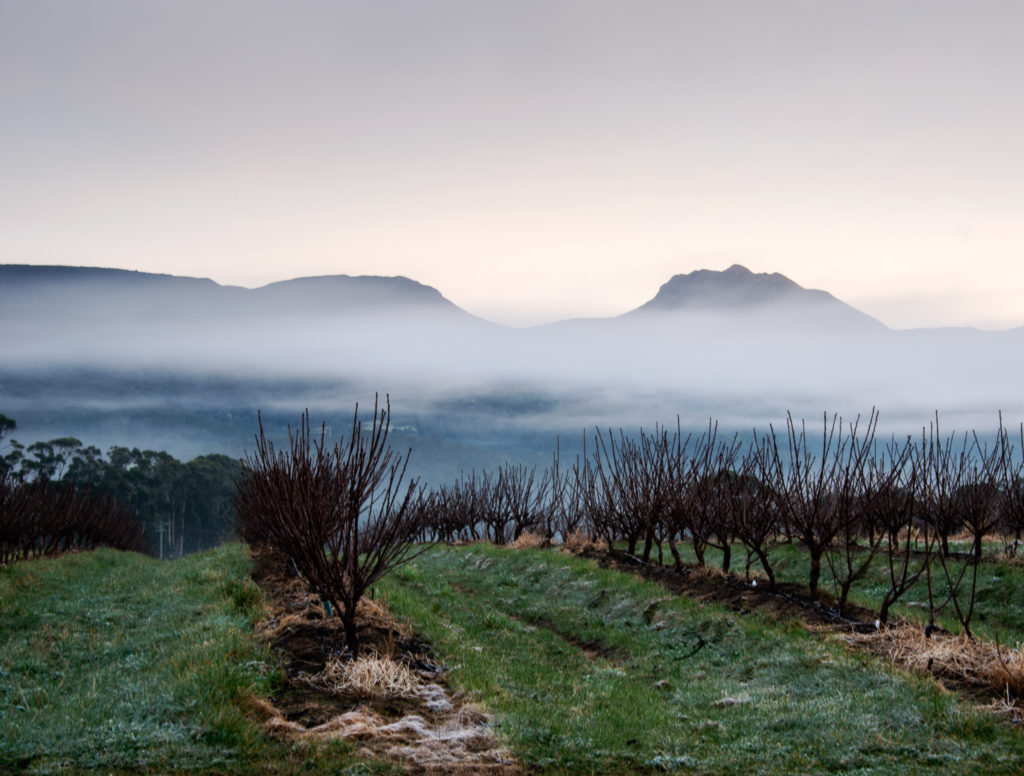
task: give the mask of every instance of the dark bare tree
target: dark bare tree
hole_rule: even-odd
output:
[[[564,540],[578,532],[582,527],[584,519],[583,498],[580,479],[577,475],[579,463],[567,471],[561,465],[560,442],[556,442],[556,447],[553,453],[550,474],[550,501],[545,513],[544,533],[549,540],[559,536]]]
[[[891,439],[882,458],[869,461],[871,486],[875,492],[868,504],[870,527],[882,537],[882,555],[887,565],[889,586],[885,591],[879,606],[879,624],[887,624],[891,607],[916,584],[929,567],[937,536],[921,518],[919,506],[921,495],[919,484],[922,473],[918,450],[909,437],[902,445]]]
[[[998,501],[997,508],[1000,529],[1008,537],[1013,537],[1013,541],[1006,544],[1006,553],[1015,558],[1024,530],[1024,423],[1019,427],[1020,457],[1008,431],[1005,427],[1000,413],[999,426],[998,459]]]
[[[19,481],[9,472],[0,472],[0,568],[18,560],[55,555],[74,550],[87,550],[102,546],[144,553],[147,549],[141,525],[136,516],[109,495],[96,493],[89,488],[69,483],[60,483],[39,479],[26,482]]]
[[[873,408],[862,431],[859,416],[848,428],[845,445],[836,450],[841,458],[834,482],[832,499],[838,538],[824,554],[835,584],[840,613],[844,613],[851,586],[864,577],[882,546],[883,534],[873,530],[873,502],[886,487],[900,461],[892,462],[890,466],[873,466],[875,449],[874,441],[879,413]]]
[[[782,523],[805,547],[810,557],[809,592],[812,600],[816,598],[821,572],[822,557],[840,529],[834,496],[834,488],[844,462],[848,441],[844,438],[842,421],[836,415],[830,420],[825,414],[821,450],[817,454],[812,450],[803,421],[798,428],[791,415],[787,415],[786,455],[780,454],[776,433],[771,425],[766,443],[762,445],[764,455],[759,456],[760,478],[771,490],[774,501],[778,504]]]
[[[610,429],[606,437],[599,429],[595,429],[595,440],[594,467],[601,492],[601,501],[608,511],[605,517],[611,522],[604,528],[611,542],[622,538],[627,544],[627,553],[636,555],[637,545],[641,538],[653,542],[651,535],[651,516],[645,505],[645,498],[637,473],[642,457],[634,442],[620,428],[618,440]]]
[[[950,604],[966,636],[973,638],[970,625],[973,615],[980,555],[973,551],[968,555],[950,552],[949,535],[965,526],[971,526],[979,541],[974,542],[973,550],[980,550],[980,540],[996,523],[989,513],[994,497],[985,465],[980,464],[975,456],[982,452],[976,450],[970,436],[965,433],[959,443],[954,435],[945,439],[941,436],[938,415],[922,438],[921,457],[924,462],[923,488],[926,495],[924,514],[937,538],[939,549],[934,563],[925,570],[929,601],[929,625],[934,626],[935,615]],[[937,596],[933,577],[937,575],[945,584],[942,596]],[[937,574],[931,572],[936,564],[938,568]]]
[[[770,491],[757,476],[761,468],[758,463],[762,450],[751,443],[746,455],[738,462],[737,470],[723,481],[723,494],[726,505],[732,516],[735,535],[747,551],[746,573],[748,580],[752,557],[756,557],[769,581],[769,589],[774,591],[776,587],[775,573],[769,557],[769,545],[779,534],[779,516],[777,506]],[[763,447],[767,440],[762,440]]]
[[[409,458],[393,451],[387,444],[391,415],[389,399],[382,408],[376,398],[370,428],[366,433],[356,405],[349,438],[327,448],[325,425],[317,436],[313,436],[307,410],[296,433],[289,432],[289,450],[280,453],[266,437],[261,419],[254,453],[244,459],[245,475],[239,485],[235,503],[240,532],[249,543],[264,544],[286,555],[308,584],[341,618],[347,645],[353,656],[360,650],[355,611],[359,600],[376,581],[427,548],[413,545],[430,519],[425,502],[416,498],[418,484],[413,479],[403,485]]]

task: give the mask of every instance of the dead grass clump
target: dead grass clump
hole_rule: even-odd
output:
[[[425,773],[447,774],[470,773],[517,773],[518,769],[507,750],[503,749],[487,724],[487,717],[472,706],[464,706],[456,713],[433,724],[418,714],[408,714],[393,722],[370,710],[349,711],[308,730],[279,716],[267,722],[269,732],[284,738],[303,741],[324,741],[342,739],[364,743],[370,752],[412,764]]]
[[[411,631],[407,623],[399,622],[390,611],[384,602],[378,599],[367,598],[363,597],[357,604],[357,620],[361,626],[368,626],[384,631],[389,631],[393,630],[405,637],[411,636]]]
[[[885,656],[894,662],[916,671],[925,672],[974,688],[994,691],[1007,699],[1006,703],[1015,706],[1024,696],[1024,656],[1019,645],[1016,649],[1005,649],[993,644],[959,635],[936,633],[927,638],[923,629],[909,625],[900,625],[869,634],[854,634],[850,637],[855,641],[867,644],[872,651]]]
[[[514,549],[532,549],[545,548],[551,546],[551,541],[546,537],[536,533],[530,532],[525,532],[509,545]]]
[[[699,566],[694,566],[690,571],[690,576],[697,578],[710,579],[726,579],[729,575],[719,567],[713,564]]]
[[[589,534],[583,531],[576,531],[563,539],[562,548],[567,551],[574,554],[583,554],[593,552],[598,552],[606,549],[604,542],[598,540]]]
[[[310,686],[332,693],[364,699],[407,698],[418,697],[416,692],[422,681],[404,664],[385,657],[371,656],[362,656],[354,660],[345,661],[337,659],[328,660],[323,671],[316,674],[301,673],[296,679]]]
[[[251,694],[242,697],[240,703],[241,707],[251,717],[262,723],[266,723],[279,715],[278,709],[271,703],[267,700]]]
[[[271,641],[299,626],[306,624],[308,620],[306,616],[302,614],[286,614],[257,623],[255,630],[258,635],[267,641]]]

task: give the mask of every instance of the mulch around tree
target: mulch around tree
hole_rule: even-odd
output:
[[[358,625],[361,658],[366,656],[398,664],[400,672],[416,683],[410,692],[354,692],[336,688],[320,679],[344,668],[353,658],[345,643],[344,631],[338,618],[328,616],[324,606],[285,558],[265,552],[254,552],[252,576],[264,592],[269,616],[255,629],[280,658],[285,677],[282,687],[273,697],[253,704],[253,713],[271,734],[291,741],[311,741],[341,738],[358,746],[361,755],[397,762],[410,774],[517,774],[522,770],[490,728],[490,716],[457,692],[449,692],[445,685],[446,666],[438,662],[429,643],[418,637],[409,626],[398,622],[382,603],[368,599],[360,602]]]

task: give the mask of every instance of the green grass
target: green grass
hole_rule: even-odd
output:
[[[978,568],[977,595],[971,628],[975,635],[990,641],[997,639],[1004,645],[1014,646],[1024,641],[1024,565],[986,560]],[[777,544],[768,553],[779,582],[807,586],[809,574],[809,559],[805,550],[797,544]],[[877,612],[889,584],[887,559],[879,554],[873,561],[866,576],[854,583],[849,596],[850,601]],[[928,621],[928,598],[924,576],[890,609],[890,617],[899,617],[923,624]],[[938,615],[936,621],[950,632],[959,633],[961,629],[950,602]],[[936,603],[941,603],[949,592],[937,560],[933,568],[933,587]],[[823,559],[819,590],[838,595],[830,568]],[[738,543],[732,547],[731,571],[743,575],[746,552]],[[691,545],[681,542],[678,547],[684,562],[695,563],[696,558]],[[706,563],[721,567],[722,551],[709,548],[705,556]],[[959,599],[966,605],[970,572],[968,568]],[[964,561],[950,560],[949,565],[954,578]],[[751,568],[754,573],[761,573],[760,562],[755,558]],[[960,551],[968,547],[951,543],[951,550]],[[663,560],[670,566],[672,559],[666,549]],[[910,569],[916,569],[918,565],[913,561]],[[997,549],[995,544],[986,551]]]
[[[450,679],[495,712],[495,725],[531,772],[558,774],[657,772],[706,773],[1012,773],[1024,755],[1024,736],[915,677],[789,624],[755,614],[743,616],[671,595],[655,584],[553,551],[513,551],[483,546],[434,549],[377,586],[398,614],[409,618],[451,667]],[[386,765],[359,760],[353,745],[290,746],[266,739],[244,714],[245,698],[270,694],[282,677],[275,661],[252,637],[252,622],[262,609],[261,593],[249,580],[245,547],[230,545],[170,563],[107,550],[15,565],[0,572],[0,772],[63,773],[317,774],[391,772]],[[715,705],[726,697],[737,705]]]
[[[273,659],[252,637],[252,620],[261,611],[262,594],[248,577],[248,556],[243,545],[234,544],[172,562],[161,562],[138,555],[105,550],[16,564],[0,572],[0,772],[23,770],[28,773],[127,773],[131,772],[258,773],[342,772],[355,762],[345,746],[336,746],[310,752],[269,742],[241,710],[246,696],[268,694],[280,676]]]
[[[435,548],[377,586],[395,610],[431,640],[451,667],[451,679],[496,713],[496,724],[527,767],[549,773],[615,773],[668,771],[723,774],[848,772],[857,773],[1005,773],[1015,771],[1024,753],[1024,737],[936,688],[926,680],[903,673],[875,659],[809,633],[796,624],[775,622],[761,615],[739,616],[718,607],[668,595],[663,587],[553,551],[512,551],[480,545],[464,548]],[[577,644],[601,645],[607,656],[590,658]],[[734,705],[715,705],[727,697],[740,701]]]

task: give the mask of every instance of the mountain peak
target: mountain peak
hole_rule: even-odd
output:
[[[741,265],[735,264],[723,271],[717,271],[704,269],[674,276],[661,287],[657,295],[639,309],[664,311],[748,307],[786,301],[801,293],[812,293],[779,273],[755,273]]]
[[[756,273],[739,264],[734,264],[723,271],[703,269],[674,276],[661,287],[655,297],[627,315],[646,313],[726,312],[732,316],[767,312],[780,313],[796,322],[811,314],[818,318],[826,317],[835,322],[870,324],[880,328],[879,322],[844,303],[825,291],[806,289],[780,273]]]

